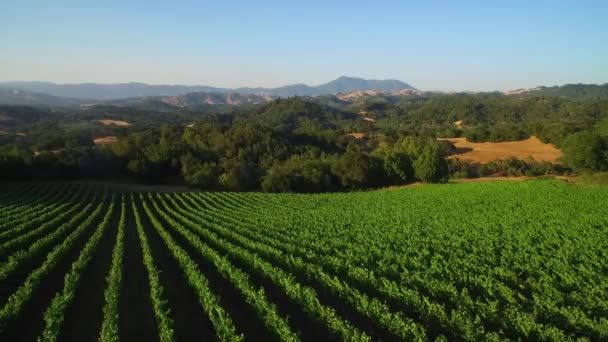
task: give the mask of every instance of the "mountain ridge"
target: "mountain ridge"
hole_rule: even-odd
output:
[[[395,100],[402,96],[449,96],[454,95],[485,96],[501,96],[521,98],[534,97],[559,97],[573,100],[596,99],[608,99],[608,84],[568,84],[560,86],[540,86],[532,88],[523,88],[499,92],[446,92],[422,91],[414,88],[397,90],[401,85],[392,80],[377,81],[373,80],[364,80],[366,86],[352,85],[356,89],[363,87],[375,87],[374,82],[383,82],[384,90],[373,89],[369,90],[353,90],[341,84],[344,80],[339,79],[316,87],[324,86],[321,90],[302,84],[273,88],[273,92],[269,93],[266,88],[238,88],[233,90],[215,91],[196,91],[175,95],[145,95],[114,99],[97,99],[90,97],[82,98],[57,96],[42,92],[36,92],[10,88],[3,88],[0,82],[0,105],[16,105],[46,107],[89,107],[99,105],[108,105],[122,107],[130,106],[147,109],[162,108],[172,109],[179,108],[224,105],[261,104],[278,98],[296,96],[316,98],[323,102],[353,102],[372,97],[382,97],[390,101]],[[46,85],[50,83],[38,82],[26,82],[30,84]],[[130,83],[125,85],[141,87],[141,83]]]
[[[135,82],[125,83],[110,83],[106,84],[98,83],[61,84],[39,81],[23,82],[0,82],[0,88],[5,88],[45,94],[53,96],[79,99],[116,100],[137,97],[160,96],[177,96],[189,93],[238,93],[246,95],[255,95],[281,97],[298,96],[311,96],[326,95],[347,92],[372,90],[385,91],[416,89],[407,83],[393,79],[384,80],[366,79],[354,77],[341,76],[335,80],[315,86],[300,83],[271,88],[261,87],[250,87],[226,88],[203,85],[153,85]]]

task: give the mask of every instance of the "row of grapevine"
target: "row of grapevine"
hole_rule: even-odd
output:
[[[425,258],[432,260],[443,260],[444,265],[434,263],[422,268],[424,259],[417,261],[414,257],[420,252],[429,251],[428,247],[421,249],[411,249],[422,242],[415,242],[420,236],[416,230],[410,230],[414,233],[411,240],[390,239],[392,232],[387,232],[394,224],[382,223],[387,219],[381,216],[376,217],[384,231],[380,236],[386,238],[389,243],[378,241],[378,251],[374,246],[374,236],[368,234],[360,238],[366,238],[366,244],[358,243],[342,244],[348,239],[337,237],[335,242],[326,236],[318,244],[312,239],[296,236],[302,229],[295,232],[283,230],[284,237],[289,237],[308,254],[315,249],[320,253],[335,256],[337,261],[344,262],[350,260],[356,260],[355,264],[373,268],[376,273],[383,274],[403,284],[412,284],[415,290],[424,293],[429,291],[440,301],[455,306],[460,313],[470,309],[474,310],[468,315],[476,315],[485,320],[484,324],[494,325],[497,330],[502,330],[508,336],[528,336],[541,338],[545,336],[562,337],[564,333],[578,335],[584,330],[587,336],[598,338],[605,335],[605,322],[600,317],[598,304],[602,303],[605,291],[599,291],[598,264],[598,251],[603,250],[597,246],[603,244],[601,239],[593,238],[600,231],[590,230],[581,230],[576,227],[600,227],[605,224],[605,216],[595,214],[574,216],[583,219],[577,224],[566,224],[573,221],[572,217],[562,216],[561,213],[576,210],[584,214],[585,208],[573,208],[565,203],[561,211],[545,211],[542,215],[551,215],[542,221],[551,223],[538,230],[533,230],[526,228],[503,231],[502,235],[510,239],[516,238],[521,241],[508,253],[500,254],[511,259],[516,259],[517,264],[507,266],[525,271],[531,276],[549,280],[555,277],[560,280],[543,284],[544,293],[554,293],[549,299],[543,293],[536,290],[535,299],[527,292],[528,285],[521,284],[517,277],[510,275],[510,268],[492,266],[492,258],[479,265],[470,259],[484,257],[486,252],[478,247],[483,247],[483,242],[488,242],[496,233],[484,227],[492,226],[487,221],[492,218],[471,213],[467,216],[463,215],[461,210],[476,206],[466,205],[466,200],[471,201],[471,196],[461,200],[460,195],[454,200],[454,209],[438,213],[428,211],[431,205],[420,200],[411,203],[420,203],[420,210],[414,211],[424,218],[449,214],[453,212],[460,212],[460,216],[449,217],[455,225],[476,223],[478,231],[484,233],[478,234],[476,230],[467,230],[456,236],[447,236],[443,239],[425,240],[421,245],[431,247],[448,241],[454,246],[435,249],[434,253]],[[578,270],[579,277],[584,275],[590,282],[570,282],[573,269],[555,259],[543,256],[572,251],[571,247],[584,239],[587,247],[574,254],[570,254],[569,259],[578,259],[588,265]],[[573,307],[556,306],[552,303],[566,300],[561,294],[591,293],[596,293],[595,297],[583,296],[571,296],[569,301],[588,307],[590,311],[585,312]],[[454,244],[460,236],[472,235],[479,241],[468,249],[469,253],[460,255],[466,249]],[[403,251],[417,254],[401,257],[390,252],[395,242],[406,242],[412,246],[397,247]],[[446,230],[444,222],[437,220],[432,232],[451,233],[454,229]],[[492,206],[494,213],[504,213],[501,224],[508,224],[508,212],[504,208]],[[569,281],[569,288],[577,291],[561,292],[551,288],[563,283]],[[265,219],[268,215],[262,212],[256,220],[258,225],[269,227]],[[596,196],[594,189],[578,189],[569,196],[575,196],[583,192],[593,192],[584,196]],[[300,222],[310,222],[311,226],[317,225],[314,215],[299,219]],[[520,210],[522,215],[539,216],[534,210]],[[410,222],[423,220],[413,216],[400,224],[406,225]],[[537,245],[526,244],[526,239],[541,239]],[[442,259],[438,257],[459,253],[459,258]],[[599,198],[592,206],[601,207],[607,204]],[[542,297],[552,300],[540,307]],[[367,229],[374,228],[374,223],[364,222]],[[531,207],[540,202],[530,201],[524,205]],[[493,301],[484,306],[482,301],[489,298]],[[541,250],[548,247],[553,251],[546,254]],[[573,236],[571,232],[577,232],[576,240],[569,240]],[[451,290],[454,285],[459,286],[458,293]],[[271,227],[271,231],[279,231],[280,227]],[[554,240],[550,244],[542,243],[543,240],[549,241]],[[552,273],[542,272],[546,269],[552,269]],[[591,203],[580,202],[589,208]],[[505,198],[511,200],[519,198],[514,196]],[[550,188],[546,191],[555,191],[549,182]],[[487,271],[489,275],[485,276],[479,273]],[[479,298],[471,302],[467,298]],[[501,244],[512,243],[509,239]],[[527,221],[537,225],[541,222]],[[535,184],[535,188],[546,184]],[[347,218],[336,218],[348,222]],[[340,216],[337,211],[331,215]],[[347,206],[339,206],[341,211]],[[363,219],[371,215],[361,215]],[[318,249],[323,243],[326,247]],[[456,201],[465,202],[464,206]],[[349,234],[356,231],[351,228]],[[562,329],[561,336],[557,330]],[[316,216],[323,213],[315,212]],[[285,240],[279,240],[281,245]],[[336,248],[339,243],[342,248]],[[505,206],[504,200],[500,205]],[[277,220],[276,214],[272,219]],[[559,241],[559,245],[552,244]],[[597,300],[590,301],[591,297]]]
[[[401,190],[339,194],[183,193],[127,192],[134,188],[87,183],[29,183],[9,186],[0,191],[0,340],[19,340],[20,329],[27,340],[49,341],[96,338],[103,342],[130,339],[142,332],[162,341],[174,341],[183,337],[214,334],[223,342],[256,339],[249,333],[256,331],[283,342],[318,339],[358,341],[385,340],[423,341],[428,340],[608,340],[608,215],[608,197],[605,188],[575,187],[552,182],[528,182],[415,187]],[[81,313],[93,320],[89,323],[71,324]],[[133,307],[144,308],[136,311],[142,319],[130,315]]]
[[[235,233],[234,226],[221,225],[215,224],[210,221],[201,221],[205,226],[206,230],[211,230],[229,239],[256,254],[262,256],[292,272],[298,273],[315,280],[328,292],[351,305],[354,310],[371,319],[384,328],[403,339],[414,340],[421,340],[425,334],[424,329],[398,312],[393,312],[384,304],[376,299],[369,297],[360,291],[335,277],[329,275],[316,265],[303,263],[301,259],[290,256],[283,255],[265,244],[261,244],[247,239],[240,235]],[[177,209],[181,214],[196,217],[193,213],[197,212],[190,207],[189,211]],[[183,201],[179,204],[173,203],[175,209],[182,205],[185,209],[189,206]],[[199,220],[205,216],[198,215]]]
[[[152,224],[159,234],[174,257],[178,262],[190,284],[197,292],[200,303],[209,316],[215,328],[218,335],[222,340],[229,341],[241,341],[243,337],[237,333],[234,324],[228,315],[222,308],[217,297],[209,290],[208,280],[198,271],[195,263],[182,248],[178,246],[168,233],[164,230],[157,219],[153,215],[145,202],[141,203]],[[141,194],[139,199],[141,200]]]
[[[231,227],[233,232],[239,234],[231,234],[236,241],[255,241],[271,250],[270,254],[279,255],[278,260],[287,260],[288,255],[298,267],[306,273],[306,268],[316,267],[310,265],[317,265],[324,272],[328,272],[330,275],[351,283],[359,284],[367,291],[372,291],[386,299],[390,299],[400,307],[406,307],[409,311],[413,311],[417,317],[434,326],[445,331],[456,332],[471,339],[477,338],[484,332],[475,327],[474,323],[461,315],[446,312],[445,308],[441,305],[430,301],[419,293],[403,285],[390,280],[376,276],[373,271],[361,267],[351,262],[346,258],[338,258],[333,255],[315,253],[313,249],[302,248],[297,243],[278,234],[271,234],[276,231],[268,230],[263,233],[255,232],[247,228],[247,218],[234,217],[228,212],[219,210],[220,216],[212,214],[215,211],[206,206],[207,210],[206,220]],[[190,205],[197,205],[193,203],[188,204],[184,200],[187,196],[180,200],[180,205],[192,212],[201,212]],[[265,250],[259,253],[267,253]],[[284,254],[284,258],[279,256]]]
[[[100,202],[92,213],[88,213],[89,215],[86,219],[75,228],[72,225],[73,230],[68,236],[47,255],[45,260],[39,267],[29,274],[23,285],[9,297],[7,302],[0,309],[0,330],[16,318],[24,307],[29,301],[33,293],[43,280],[69,251],[84,232],[97,218],[101,214],[103,207],[103,202]],[[104,198],[108,195],[104,194]]]
[[[24,198],[23,205],[14,209],[12,213],[6,213],[0,221],[0,227],[5,228],[14,226],[25,221],[23,216],[40,210],[45,209],[63,204],[67,198],[71,198],[72,193],[83,191],[80,186],[66,184],[61,186],[44,188],[47,190],[39,194],[30,194]],[[35,200],[32,202],[32,196],[35,196]]]
[[[366,285],[366,288],[382,294],[390,299],[392,298],[399,303],[408,304],[410,310],[415,310],[420,317],[436,322],[450,331],[456,332],[471,339],[480,334],[488,334],[475,327],[479,325],[463,314],[467,313],[473,305],[469,305],[469,308],[465,309],[461,305],[469,302],[461,300],[458,304],[461,308],[448,314],[441,305],[434,304],[418,294],[415,290],[411,290],[388,279],[377,279],[373,272],[357,266],[357,263],[352,263],[350,256],[342,256],[339,258],[333,258],[334,264],[343,269],[335,273],[338,276],[343,279],[354,279]],[[328,262],[323,261],[334,257],[326,252],[320,255],[311,254],[318,246],[307,246],[307,248],[302,248],[307,252],[303,253],[310,262],[327,267]],[[277,242],[275,246],[281,250],[298,245],[292,241],[288,242],[274,235],[267,239]],[[277,229],[269,229],[267,232],[277,233]],[[411,280],[399,283],[402,284],[412,284]],[[439,283],[439,289],[442,289],[443,284]],[[375,284],[381,284],[377,287]],[[395,289],[400,290],[397,293]],[[259,238],[259,234],[255,236]],[[377,271],[378,267],[374,269]]]
[[[26,250],[19,250],[9,255],[6,259],[0,266],[0,280],[6,279],[10,273],[17,269],[24,262],[32,259],[44,253],[64,236],[64,233],[68,233],[78,221],[90,214],[89,211],[93,204],[89,204],[85,206],[79,205],[71,210],[65,212],[59,215],[54,219],[41,226],[36,231],[41,230],[45,230],[58,224],[62,224],[52,232],[37,240],[35,234],[26,234],[2,245],[3,249],[9,250],[15,246],[21,244],[29,244]]]
[[[124,194],[121,196],[120,211],[121,213],[118,225],[118,229],[112,255],[112,262],[110,272],[107,278],[108,285],[104,293],[105,303],[103,309],[103,319],[99,339],[102,342],[117,342],[119,331],[119,319],[118,305],[120,298],[120,288],[122,279],[124,247],[124,239],[126,220],[126,212],[127,208]]]
[[[298,336],[290,328],[285,318],[281,317],[274,305],[269,302],[262,288],[257,289],[251,283],[246,274],[239,269],[233,266],[228,260],[206,245],[195,235],[191,233],[183,226],[174,220],[151,199],[155,212],[163,218],[172,228],[176,230],[202,255],[213,263],[222,275],[230,281],[235,287],[239,289],[248,303],[252,305],[270,330],[274,332],[278,338],[284,341],[299,341]],[[149,214],[153,223],[163,238],[174,244],[170,236],[163,229],[159,222],[153,216],[145,201],[143,203],[144,207]]]
[[[551,336],[556,337],[563,336],[554,326],[541,324],[535,322],[534,318],[527,315],[519,310],[507,310],[508,315],[515,315],[514,317],[509,316],[511,324],[517,324],[514,322],[523,322],[522,319],[526,322],[528,331],[511,332],[517,335],[536,336]],[[462,313],[467,313],[471,308],[474,309],[477,315],[487,315],[489,311],[482,311],[487,305],[484,306],[483,303],[475,302],[468,305],[469,309],[466,309],[460,305],[468,303],[460,301],[462,302],[457,304],[462,307],[457,311],[448,311],[448,312],[452,318],[449,320],[443,319],[444,323],[449,323],[447,326],[451,331],[459,331],[457,328],[461,325],[466,328],[467,324],[458,324],[467,322],[461,319],[467,317],[462,315]],[[391,286],[383,286],[379,289],[386,288],[383,291],[385,296],[390,296],[397,299],[403,299],[403,294],[397,293],[397,297],[390,292],[398,289],[401,293],[404,289],[406,294],[413,295],[420,298],[420,294],[416,295],[416,290],[408,290],[401,285],[395,284]],[[578,324],[581,326],[585,326],[590,327],[589,332],[592,336],[602,336],[602,323],[597,323],[580,321]],[[311,253],[309,246],[306,246],[299,249],[307,253],[301,252],[304,254],[309,256],[308,261],[312,263],[317,263],[326,268],[328,262],[318,258]],[[283,250],[291,245],[289,243],[285,244],[285,241],[279,239],[275,239],[276,235],[266,240],[265,243],[271,244],[274,240],[276,248]],[[342,265],[343,272],[353,267],[353,264],[347,266],[344,262],[348,262],[348,258],[342,256],[338,258],[333,258],[334,266],[338,265]],[[473,329],[480,324],[475,321],[469,320],[468,326],[469,326],[468,331],[474,331],[480,329]],[[365,278],[361,278],[373,273],[361,268],[357,271],[367,271],[365,272],[359,273],[359,280],[365,280]],[[378,288],[372,285],[374,284],[373,278],[370,277],[367,288],[377,292]],[[246,221],[247,215],[243,215],[243,213],[239,213],[235,218],[240,222]],[[304,244],[301,238],[299,241],[294,242],[291,246],[299,246]],[[333,254],[341,254],[345,249],[335,249],[334,246]],[[390,285],[391,280],[384,279],[379,283],[385,285]],[[345,273],[336,272],[337,276],[346,280]],[[441,289],[445,283],[437,283],[435,288],[441,290]],[[259,238],[264,231],[260,231],[252,234]],[[332,260],[331,257],[324,256],[324,260]],[[335,267],[329,268],[334,274]],[[330,251],[325,252],[331,256]],[[230,212],[230,210],[224,210],[224,212]],[[472,315],[475,313],[468,313],[468,315]],[[293,250],[289,252],[291,256]],[[351,271],[351,275],[356,274]],[[440,296],[440,300],[445,298]],[[427,303],[425,300],[421,303]],[[443,313],[440,317],[445,316]],[[412,283],[411,279],[408,283]],[[417,298],[416,302],[420,302]]]
[[[235,245],[207,230],[197,224],[182,217],[178,216],[198,235],[206,241],[209,241],[221,247],[225,253],[246,265],[252,270],[261,274],[272,281],[281,288],[293,300],[303,307],[307,313],[327,326],[329,330],[344,339],[354,341],[363,341],[370,340],[369,336],[352,325],[341,317],[333,308],[323,305],[318,298],[316,291],[312,288],[298,283],[293,275],[275,266],[257,255]]]
[[[72,204],[72,208],[82,200],[82,193],[75,191],[67,198],[63,197],[57,200],[56,204],[51,205],[43,208],[35,208],[35,210],[29,211],[23,211],[20,218],[7,224],[5,229],[0,234],[0,241],[7,242],[16,237],[24,240],[24,233],[28,233],[31,229],[40,228],[40,224],[49,224],[49,220],[55,218],[59,214],[68,211]],[[3,247],[4,252],[9,247]],[[15,224],[19,222],[20,224]]]
[[[159,272],[155,266],[154,261],[147,237],[145,233],[137,207],[136,202],[132,200],[131,206],[135,219],[135,224],[140,240],[140,244],[143,255],[143,261],[147,271],[150,287],[150,294],[158,326],[159,337],[161,342],[169,342],[175,340],[173,322],[168,312],[166,301],[163,297],[163,288],[160,281]]]
[[[30,205],[33,197],[40,193],[47,193],[53,190],[53,187],[48,184],[36,184],[32,183],[21,188],[17,187],[13,187],[13,191],[8,191],[0,193],[0,212],[5,213],[12,211],[16,209],[25,205]]]
[[[480,324],[466,317],[490,317],[486,308],[487,304],[466,300],[467,296],[462,294],[449,292],[443,292],[442,301],[451,299],[444,294],[449,294],[453,303],[459,306],[458,311],[453,311],[448,317],[441,307],[434,308],[441,310],[424,311],[439,314],[442,322],[453,332],[459,331],[461,335],[473,339],[475,335],[483,332],[474,328]],[[519,334],[544,336],[563,337],[559,330],[554,327],[543,325],[533,321],[524,313],[519,310],[507,310],[510,314],[515,315],[512,322],[518,322],[527,321],[526,325],[527,331],[517,333]],[[392,280],[384,279],[377,283],[382,286],[374,286],[373,276],[369,285],[371,288],[383,292],[390,297],[403,300],[405,294],[409,297],[415,296],[415,290],[409,290],[402,285],[391,284]],[[423,284],[423,289],[430,290],[429,294],[433,294],[435,290],[443,290],[447,284],[430,279],[424,279],[427,281],[418,281],[418,284]],[[354,270],[357,270],[357,263],[352,263],[350,256],[341,256],[334,260],[352,275]],[[326,250],[322,258],[313,257],[314,262],[324,265],[323,259],[331,258]],[[402,279],[399,284],[415,284],[417,279]],[[371,274],[368,270],[360,269],[359,276],[368,276]],[[306,254],[311,255],[311,250],[313,250],[318,246],[307,246],[306,250]],[[279,240],[282,249],[290,244],[283,241]],[[382,271],[383,264],[378,264],[374,271]],[[427,303],[429,302],[417,300],[418,303]],[[340,273],[340,277],[344,277],[346,273]],[[488,333],[484,333],[487,337]],[[412,306],[415,308],[419,306]]]
[[[65,319],[64,315],[67,308],[74,300],[76,291],[82,274],[89,263],[102,237],[108,226],[114,210],[114,201],[113,198],[102,220],[89,240],[81,252],[77,260],[73,263],[70,271],[65,277],[64,289],[54,297],[44,315],[45,327],[42,334],[38,340],[46,342],[58,341],[60,330]]]
[[[61,189],[56,189],[48,185],[46,186],[41,186],[42,189],[37,189],[38,191],[29,193],[31,192],[24,191],[23,193],[18,193],[12,198],[8,200],[11,205],[0,207],[0,229],[12,226],[14,221],[20,219],[22,214],[31,212],[39,208],[45,207],[49,205],[49,203],[54,203],[58,197],[62,195]],[[32,201],[33,196],[38,200]],[[67,187],[67,185],[64,186],[59,188]]]

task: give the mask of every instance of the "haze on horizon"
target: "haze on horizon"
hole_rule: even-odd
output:
[[[85,82],[207,85],[221,87],[273,87],[296,83],[317,85],[344,75],[375,79],[398,79],[424,90],[500,90],[571,83],[607,83],[608,77],[608,1],[515,1],[489,3],[485,1],[321,1],[317,0],[301,1],[148,1],[4,0],[0,6],[0,81],[49,81],[59,83],[78,83]]]

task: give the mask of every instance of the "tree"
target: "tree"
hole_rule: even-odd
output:
[[[218,184],[219,170],[217,164],[204,162],[196,158],[191,154],[189,153],[181,157],[181,174],[184,180],[187,184],[197,186],[207,190],[216,188]]]
[[[449,175],[448,165],[446,160],[443,157],[440,150],[431,146],[427,146],[414,162],[415,177],[424,182],[433,183],[443,183],[447,182]]]
[[[260,169],[258,165],[245,160],[233,158],[234,159],[223,159],[221,163],[221,168],[223,171],[219,179],[222,186],[229,190],[236,191],[247,191],[254,190],[259,188],[259,181],[263,170]]]
[[[567,137],[564,142],[562,148],[563,155],[561,159],[564,165],[579,170],[602,171],[608,170],[608,142],[597,134],[586,132],[578,132]]]
[[[595,129],[598,135],[599,135],[605,138],[608,138],[608,116],[601,121],[596,124]]]
[[[484,125],[477,125],[466,130],[465,132],[465,136],[468,141],[473,142],[480,142],[489,141],[490,139],[490,131],[488,127]]]
[[[543,122],[545,121],[539,123],[536,129],[536,134],[540,140],[546,143],[551,143],[559,146],[562,144],[566,137],[573,133],[575,131],[572,125],[561,121],[555,122]]]
[[[414,180],[414,172],[411,159],[407,154],[399,152],[394,151],[390,151],[384,155],[383,161],[383,165],[385,173],[387,177],[387,181],[393,184],[398,183],[405,183],[410,182]]]
[[[211,150],[219,150],[224,148],[225,142],[225,138],[218,125],[208,121],[197,122],[193,127],[186,128],[182,136],[182,140],[187,144],[189,148],[199,153],[206,153]]]
[[[376,185],[381,183],[379,168],[379,163],[372,157],[363,152],[357,144],[351,143],[347,148],[346,152],[334,162],[331,169],[334,174],[339,177],[342,185],[347,188],[361,188]]]
[[[331,172],[331,168],[330,163],[325,160],[311,159],[307,159],[296,157],[290,159],[284,163],[276,164],[271,168],[268,171],[262,182],[262,190],[269,192],[293,192],[312,193],[335,190],[336,186],[335,176]]]

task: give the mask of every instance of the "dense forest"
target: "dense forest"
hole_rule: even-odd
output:
[[[97,178],[128,179],[161,184],[185,184],[210,190],[319,192],[352,190],[417,182],[445,182],[450,177],[473,177],[496,174],[523,175],[539,175],[571,172],[608,170],[608,100],[603,97],[587,96],[575,99],[555,96],[506,96],[499,94],[474,94],[390,96],[379,94],[347,102],[335,96],[297,97],[274,100],[265,104],[236,106],[156,107],[144,102],[130,107],[102,105],[74,109],[13,106],[0,106],[0,175],[3,179],[58,178]],[[449,142],[435,140],[439,137],[465,137],[472,142],[521,140],[532,135],[557,146],[565,153],[560,166],[531,160],[505,160],[482,165],[471,165],[447,158],[455,149]],[[119,141],[111,145],[94,145],[94,138],[116,135]],[[131,124],[125,127],[99,125],[99,119],[123,120]]]

